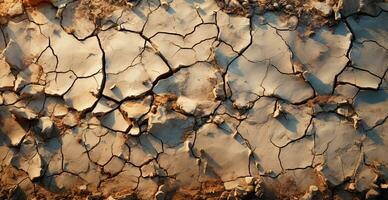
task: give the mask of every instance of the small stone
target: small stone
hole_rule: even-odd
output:
[[[87,187],[86,185],[83,185],[79,186],[79,188],[80,191],[84,191],[88,188]]]
[[[279,8],[279,4],[276,2],[274,3],[273,4],[274,9],[275,8]]]
[[[320,189],[315,185],[311,185],[309,188],[309,191],[312,193],[316,192]]]
[[[341,13],[337,10],[334,11],[335,20],[337,20],[341,19]]]
[[[168,4],[167,0],[160,0],[161,5],[163,6],[165,10],[168,10],[169,8],[169,2]]]
[[[290,10],[294,9],[293,8],[293,6],[289,4],[285,6],[285,9]]]
[[[131,135],[136,136],[140,135],[141,131],[140,133],[140,128],[139,127],[134,125],[130,130],[128,134]]]
[[[55,17],[59,19],[61,18],[63,12],[65,7],[59,7],[56,13],[56,16]]]
[[[158,191],[167,192],[167,188],[166,185],[163,184],[159,186]]]
[[[339,109],[338,107],[336,111],[337,113],[337,114],[347,117],[349,117],[354,113],[353,110],[348,107],[339,107]]]
[[[190,141],[185,141],[184,144],[184,151],[189,152],[190,152],[191,145],[192,145]]]
[[[158,200],[164,200],[165,198],[165,193],[162,191],[158,191],[155,195],[155,199]]]
[[[224,123],[224,120],[222,116],[218,115],[213,118],[213,122],[218,125],[222,125],[220,124]]]
[[[298,17],[294,16],[292,16],[288,19],[288,23],[289,29],[295,29],[297,26],[299,21]]]
[[[242,2],[242,6],[248,6],[249,4],[250,3],[246,0],[245,0]]]
[[[314,169],[319,172],[323,170],[323,166],[321,165],[319,165]]]
[[[282,114],[284,110],[280,104],[278,103],[277,102],[275,110],[273,114],[273,117],[276,118],[280,116],[280,114]]]
[[[273,174],[273,170],[269,169],[270,170],[266,170],[265,173],[266,175],[270,175]]]
[[[351,184],[350,182],[347,188],[348,190],[353,191],[354,191],[356,187],[355,185],[356,184],[352,182]]]
[[[126,1],[126,5],[130,8],[133,8],[134,7],[134,3],[129,1]]]
[[[325,2],[314,2],[313,5],[313,7],[319,11],[325,16],[326,16],[330,15],[333,10],[331,6],[330,6]]]
[[[250,185],[254,183],[254,177],[245,177],[245,182]]]
[[[361,119],[358,115],[354,114],[356,115],[354,115],[351,117],[353,121],[353,126],[356,130],[358,128],[359,124],[359,123]]]

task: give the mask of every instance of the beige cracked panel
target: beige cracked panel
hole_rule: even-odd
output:
[[[227,200],[252,199],[299,199],[303,200],[324,199],[388,199],[388,0],[122,0],[0,0],[0,199],[103,199],[114,200],[223,199]]]

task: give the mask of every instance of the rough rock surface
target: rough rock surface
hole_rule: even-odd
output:
[[[388,76],[388,2],[375,0],[305,0],[301,1],[281,0],[233,0],[229,1],[213,0],[108,0],[0,0],[0,199],[276,199],[385,199],[388,195]]]

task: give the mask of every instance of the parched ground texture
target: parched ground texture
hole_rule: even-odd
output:
[[[297,1],[279,0],[240,1],[200,0],[148,0],[132,1],[106,0],[50,0],[42,1],[0,0],[0,199],[280,199],[386,199],[388,195],[388,76],[388,5],[387,1],[355,0],[324,1],[308,0]]]

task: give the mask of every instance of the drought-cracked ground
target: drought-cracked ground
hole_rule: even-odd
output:
[[[360,199],[387,198],[388,178],[388,76],[388,3],[373,1],[263,1],[241,1],[187,0],[95,1],[86,0],[70,1],[36,1],[0,0],[0,88],[0,199],[190,199]]]

